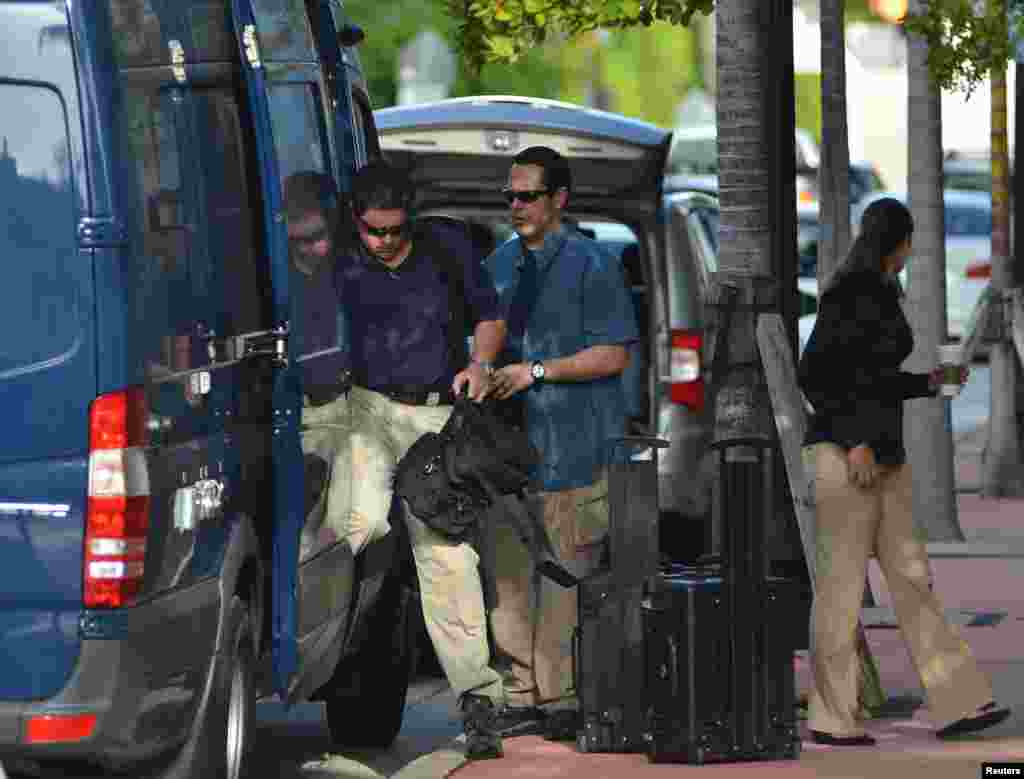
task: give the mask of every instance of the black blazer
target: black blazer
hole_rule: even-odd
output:
[[[804,444],[831,442],[849,449],[861,444],[870,445],[879,463],[900,464],[905,461],[902,430],[902,406],[905,399],[933,396],[928,375],[901,371],[900,366],[913,350],[913,334],[902,310],[897,287],[877,272],[858,272],[848,275],[821,297],[816,323],[799,364],[799,385],[814,409]]]

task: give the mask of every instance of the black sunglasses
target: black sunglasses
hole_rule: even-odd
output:
[[[522,203],[526,204],[530,204],[534,202],[542,196],[551,194],[551,191],[547,189],[529,190],[525,190],[519,191],[508,188],[502,188],[502,195],[510,206],[514,204],[517,200]]]
[[[391,236],[396,237],[401,237],[406,233],[408,226],[408,222],[404,222],[398,225],[387,227],[374,227],[361,218],[358,218],[361,224],[368,234],[376,238],[385,238]]]

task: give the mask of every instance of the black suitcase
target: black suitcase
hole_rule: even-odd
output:
[[[610,525],[608,549],[610,567],[578,582],[578,626],[573,636],[574,680],[581,713],[581,728],[577,734],[577,749],[582,752],[643,752],[645,744],[647,702],[644,696],[644,648],[642,620],[640,614],[646,583],[658,570],[658,518],[656,450],[668,444],[656,438],[632,437],[615,440],[620,452],[623,445],[651,447],[651,459],[614,462],[609,468],[609,493]]]
[[[641,606],[645,651],[645,696],[647,700],[647,754],[652,763],[700,763],[792,759],[799,755],[800,744],[795,715],[793,659],[800,593],[798,581],[764,576],[762,511],[772,504],[767,470],[769,446],[762,441],[746,440],[741,443],[757,452],[755,459],[726,463],[723,446],[722,495],[731,497],[721,560],[698,566],[673,566],[651,579]]]

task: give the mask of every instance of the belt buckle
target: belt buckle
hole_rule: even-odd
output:
[[[440,401],[440,393],[435,391],[427,393],[425,405],[430,406],[435,406],[439,405]]]

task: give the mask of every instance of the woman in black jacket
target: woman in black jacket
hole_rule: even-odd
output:
[[[809,714],[812,738],[819,744],[861,746],[875,744],[857,719],[859,707],[855,631],[864,592],[866,560],[874,553],[886,578],[905,639],[927,695],[930,712],[940,738],[981,730],[1005,719],[1009,711],[995,705],[990,684],[933,594],[926,547],[913,531],[911,476],[902,441],[902,407],[906,399],[935,396],[941,380],[939,370],[920,375],[899,370],[913,348],[913,335],[900,304],[902,290],[897,277],[910,253],[913,224],[909,210],[898,201],[886,198],[872,203],[863,214],[861,231],[843,264],[832,274],[821,297],[816,324],[800,362],[799,383],[814,412],[804,444],[804,460],[815,474],[817,564],[812,657],[814,681]]]

